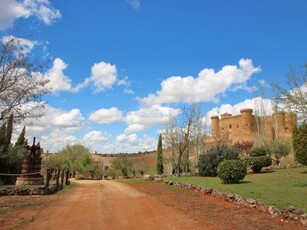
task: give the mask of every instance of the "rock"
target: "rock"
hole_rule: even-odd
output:
[[[144,180],[147,181],[152,181],[153,180],[153,176],[151,175],[145,174],[143,177]]]
[[[268,209],[268,213],[273,217],[278,217],[276,216],[280,215],[280,211],[276,208],[273,206],[269,206]]]
[[[245,197],[244,199],[243,197],[239,195],[235,195],[234,197],[234,201],[237,205],[238,204],[242,205],[246,203]]]
[[[169,180],[168,185],[174,185],[174,182],[170,181]]]
[[[155,178],[154,181],[158,183],[162,183],[163,181],[163,179],[161,178]]]
[[[300,222],[304,225],[302,226],[307,226],[307,213],[303,213],[305,214],[300,215]]]

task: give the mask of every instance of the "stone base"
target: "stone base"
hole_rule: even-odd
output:
[[[27,178],[17,177],[16,184],[16,186],[33,185],[44,185],[44,179],[43,177],[39,177]]]

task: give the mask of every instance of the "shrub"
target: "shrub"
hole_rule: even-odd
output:
[[[272,159],[268,156],[258,156],[256,157],[250,157],[246,159],[247,164],[250,166],[254,173],[260,173],[263,167],[267,167],[271,165],[272,163]]]
[[[295,128],[293,132],[293,146],[295,158],[296,161],[304,165],[307,165],[307,123],[303,123],[300,127]]]
[[[199,156],[198,162],[197,166],[199,175],[202,176],[216,176],[217,174],[217,168],[220,162],[224,160],[239,160],[240,150],[234,147],[226,145],[227,144],[218,144],[212,148],[205,154]]]
[[[218,177],[224,182],[222,183],[229,184],[237,183],[241,180],[243,180],[247,173],[246,164],[241,160],[224,160],[218,165],[217,172]]]
[[[256,147],[250,150],[249,152],[249,156],[252,157],[256,157],[263,156],[267,155],[267,153],[266,149],[262,146],[260,147]]]

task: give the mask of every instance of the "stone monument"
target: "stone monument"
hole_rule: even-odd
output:
[[[25,147],[30,153],[30,155],[23,160],[21,173],[19,177],[17,177],[16,184],[17,186],[28,185],[43,185],[44,183],[44,179],[42,175],[40,174],[42,157],[41,156],[41,150],[40,146],[35,144],[35,138],[34,136],[32,146],[26,145]]]

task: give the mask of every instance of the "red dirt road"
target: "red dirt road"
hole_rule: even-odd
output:
[[[75,189],[69,191],[61,201],[44,209],[32,223],[30,223],[22,229],[63,229],[67,230],[72,229],[164,229],[204,229],[189,217],[171,207],[165,206],[161,202],[157,202],[154,198],[127,185],[113,181],[75,181],[79,184]]]
[[[223,200],[194,191],[187,190],[173,186],[167,186],[162,183],[135,183],[125,179],[125,183],[116,181],[73,181],[77,184],[73,189],[61,191],[53,195],[47,196],[8,196],[0,197],[0,229],[23,229],[62,230],[111,229],[132,229],[136,230],[159,229],[205,229],[214,230],[218,229],[245,230],[268,230],[272,229],[285,230],[291,229],[300,230],[306,229],[298,221],[290,222],[276,218],[272,218],[269,214],[253,209],[246,208]]]

